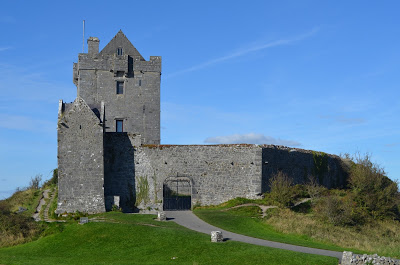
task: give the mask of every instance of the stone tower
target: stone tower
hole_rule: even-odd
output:
[[[123,33],[119,31],[111,41],[99,52],[99,39],[93,36],[88,39],[88,52],[79,54],[77,63],[73,63],[73,81],[77,88],[77,99],[71,103],[65,103],[60,99],[58,115],[58,149],[59,193],[57,213],[81,211],[90,213],[103,212],[114,204],[118,204],[126,211],[131,210],[135,200],[134,146],[139,146],[143,144],[160,144],[160,94],[161,56],[151,56],[149,61],[145,60]]]
[[[150,60],[146,61],[123,33],[120,30],[111,41],[99,53],[99,39],[94,37],[88,38],[88,53],[83,53],[79,54],[78,63],[74,63],[73,80],[77,87],[77,96],[81,98],[90,106],[96,106],[100,110],[101,106],[101,102],[104,102],[104,132],[124,132],[140,134],[142,143],[145,144],[160,144],[160,92],[161,60],[161,56],[150,56]]]

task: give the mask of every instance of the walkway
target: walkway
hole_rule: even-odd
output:
[[[49,210],[51,205],[55,198],[56,191],[54,189],[52,193],[51,192],[51,197],[49,196],[50,192],[50,189],[45,189],[47,190],[44,190],[41,198],[35,212],[32,217],[33,217],[35,221],[55,222],[65,222],[63,221],[57,220],[53,220],[49,218]],[[43,220],[40,214],[40,213],[43,207],[45,207],[43,211]],[[46,200],[48,200],[47,202],[46,204]]]
[[[42,208],[45,204],[45,199],[48,199],[49,197],[49,195],[48,195],[50,191],[51,190],[47,189],[45,190],[44,190],[41,198],[35,212],[32,217],[33,217],[35,221],[42,221],[40,216],[40,212]]]
[[[282,249],[305,253],[312,254],[334,257],[339,259],[340,262],[342,257],[342,252],[339,252],[312,248],[281,243],[265,240],[254,238],[247,236],[234,233],[215,227],[203,221],[195,215],[190,211],[165,211],[166,215],[168,219],[170,219],[180,225],[190,229],[196,231],[210,235],[211,231],[221,231],[225,239],[263,246]]]

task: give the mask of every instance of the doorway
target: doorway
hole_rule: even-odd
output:
[[[164,181],[163,186],[163,210],[191,210],[191,206],[192,186],[191,181],[188,177],[180,176],[174,177],[169,177]]]

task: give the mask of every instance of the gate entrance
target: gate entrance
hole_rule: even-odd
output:
[[[187,177],[182,177],[176,176],[178,177],[170,177],[165,180],[163,186],[163,210],[191,210],[191,200],[192,188],[190,179]]]

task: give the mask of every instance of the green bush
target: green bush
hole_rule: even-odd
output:
[[[288,207],[292,205],[294,200],[295,194],[293,194],[293,190],[292,188],[293,182],[292,178],[290,178],[284,173],[280,171],[278,171],[270,180],[270,190],[269,197],[277,203],[284,207]]]
[[[111,211],[116,212],[122,212],[122,208],[121,208],[118,206],[114,204],[113,203]]]
[[[36,222],[29,216],[22,214],[18,214],[11,212],[11,205],[5,201],[0,201],[0,247],[9,246],[19,244],[30,241],[39,236],[43,229],[43,228],[40,224]]]
[[[310,175],[308,178],[308,182],[304,185],[304,187],[306,191],[308,196],[313,200],[314,200],[320,197],[323,192],[324,192],[325,188],[319,184],[317,178],[314,176]]]
[[[376,164],[371,162],[369,154],[364,156],[366,157],[357,156],[355,160],[356,163],[351,167],[349,180],[349,184],[354,196],[354,200],[359,207],[365,208],[369,215],[375,219],[394,218],[400,218],[399,212],[400,196],[398,189],[398,184],[387,177],[383,169]]]
[[[369,215],[365,207],[363,207],[356,202],[353,192],[349,192],[344,196],[340,196],[333,194],[319,199],[317,203],[313,209],[316,216],[325,221],[334,225],[345,226],[349,226],[362,225],[368,222]]]

